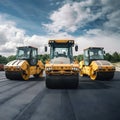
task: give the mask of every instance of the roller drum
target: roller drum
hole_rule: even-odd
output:
[[[65,75],[46,75],[46,87],[49,88],[73,88],[74,89],[78,87],[79,81],[79,75],[77,74],[75,75],[67,75],[69,76]]]
[[[94,74],[91,74],[90,77],[92,80],[109,80],[113,79],[114,75],[114,72],[94,72]]]
[[[109,80],[113,79],[114,75],[114,72],[98,72],[98,79],[104,79]]]
[[[5,71],[6,78],[10,79],[11,80],[23,80],[22,73],[19,71],[20,72],[16,71],[18,72],[14,71],[15,72],[11,71]]]
[[[28,71],[5,71],[6,78],[13,80],[28,80],[30,75],[29,73],[29,69]]]

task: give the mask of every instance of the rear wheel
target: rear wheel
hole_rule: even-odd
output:
[[[82,77],[86,76],[86,73],[85,75],[82,69],[80,69],[79,75]]]
[[[81,68],[79,73],[82,78],[83,74],[83,73]]]
[[[30,76],[30,74],[29,70],[25,70],[27,71],[23,71],[21,74],[21,75],[23,79],[24,80],[28,80]]]
[[[43,70],[38,74],[37,74],[32,75],[36,78],[43,77]]]
[[[97,71],[95,71],[92,69],[90,73],[90,76],[91,80],[94,80],[98,79],[98,75]]]

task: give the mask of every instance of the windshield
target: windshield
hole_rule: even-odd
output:
[[[18,58],[16,59],[29,59],[30,57],[30,48],[25,49],[27,48],[18,48],[16,57]]]
[[[95,60],[99,59],[97,60],[101,59],[104,59],[104,56],[103,49],[97,48],[93,49],[90,49],[89,53],[90,57],[90,59],[97,59]]]
[[[59,56],[63,57],[67,57],[68,55],[68,48],[55,48],[54,51],[54,56],[57,57],[61,57]]]
[[[57,43],[54,47],[54,45],[52,46],[51,44],[50,51],[50,55],[51,59],[57,58],[60,57],[64,57],[69,58],[72,62],[73,57],[72,48],[73,47],[68,45],[62,44],[60,45],[59,43],[57,46]]]

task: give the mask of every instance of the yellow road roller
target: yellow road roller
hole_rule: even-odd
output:
[[[44,64],[39,60],[38,59],[38,48],[37,48],[30,46],[23,46],[21,47],[17,47],[17,49],[16,60],[14,60],[6,64],[4,67],[6,78],[13,80],[23,79],[24,80],[28,80],[31,74],[32,75],[35,77],[42,77],[44,68]]]
[[[113,64],[106,60],[104,60],[104,52],[105,54],[104,48],[100,47],[91,47],[84,49],[83,59],[84,60],[80,61],[79,65],[80,69],[80,76],[82,76],[86,75],[90,76],[91,80],[98,80],[96,79],[100,80],[98,79],[108,80],[113,79],[115,70],[115,66],[113,66]]]
[[[73,52],[72,48],[74,47],[74,40],[49,40],[48,45],[49,43],[50,51],[50,60],[45,64],[46,80],[46,87],[49,88],[77,88],[79,83],[79,63],[75,62],[73,58]],[[78,50],[78,46],[76,44],[75,48],[76,52]],[[45,51],[47,51],[47,47],[45,47]]]

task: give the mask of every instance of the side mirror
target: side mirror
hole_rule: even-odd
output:
[[[78,45],[75,46],[75,51],[78,51]]]
[[[47,46],[45,46],[45,52],[47,52]]]
[[[103,54],[105,54],[105,51],[103,51]]]

